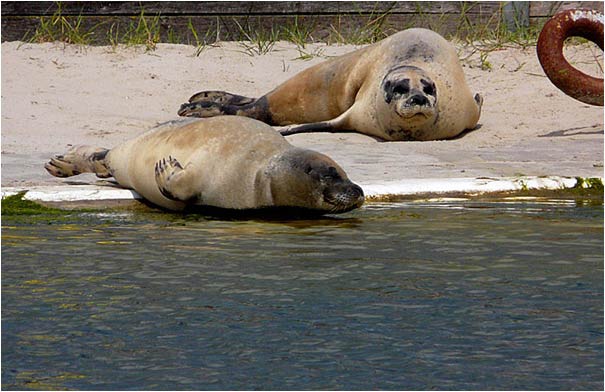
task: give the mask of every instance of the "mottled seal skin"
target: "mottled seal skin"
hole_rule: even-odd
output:
[[[362,189],[350,181],[344,171],[330,158],[317,152],[294,147],[268,125],[253,119],[234,116],[223,116],[207,119],[182,119],[163,124],[110,150],[85,146],[75,147],[65,154],[51,159],[44,167],[52,176],[67,177],[87,172],[95,173],[100,177],[113,177],[121,186],[134,190],[153,204],[171,210],[182,210],[192,206],[204,206],[224,209],[245,210],[279,207],[305,210],[317,213],[339,213],[349,211],[362,205],[364,198]]]
[[[271,125],[287,126],[280,132],[285,135],[304,132],[333,132],[351,130],[387,140],[432,140],[453,138],[466,130],[475,128],[479,119],[483,98],[478,94],[473,96],[468,86],[455,49],[441,36],[430,30],[415,28],[399,32],[379,42],[342,56],[331,59],[304,70],[262,97],[255,99],[220,91],[203,91],[192,96],[189,102],[182,105],[178,113],[182,116],[205,117],[227,114],[256,118]]]

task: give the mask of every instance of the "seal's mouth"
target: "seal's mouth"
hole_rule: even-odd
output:
[[[434,116],[434,112],[432,107],[412,107],[408,108],[404,108],[396,113],[402,118],[408,120],[425,120]]]
[[[324,202],[325,202],[332,207],[328,210],[332,213],[344,213],[360,207],[365,202],[364,194],[362,188],[355,184],[353,184],[343,189],[332,189],[324,191]]]
[[[396,107],[396,111],[399,117],[408,120],[413,120],[417,121],[429,119],[435,116],[436,112],[435,106],[427,100],[420,104],[413,102],[406,101],[401,103]]]
[[[416,112],[418,113],[400,113],[399,116],[405,119],[409,119],[420,120],[429,118],[429,115],[425,113],[421,112]]]

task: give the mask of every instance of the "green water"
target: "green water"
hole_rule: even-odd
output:
[[[5,215],[2,221],[2,389],[25,389],[465,389],[603,389],[603,205],[582,205],[572,201],[530,202],[478,202],[374,204],[335,218],[289,221],[228,220],[161,213],[75,213],[66,217],[29,220]]]

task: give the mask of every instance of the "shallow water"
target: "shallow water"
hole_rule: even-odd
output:
[[[461,202],[445,204],[372,204],[334,219],[280,222],[236,221],[151,213],[81,213],[59,221],[27,223],[4,216],[2,226],[2,389],[436,389],[603,389],[603,206],[586,206],[560,201],[552,203]]]

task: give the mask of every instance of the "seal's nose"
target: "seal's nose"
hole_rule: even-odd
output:
[[[357,205],[362,205],[365,199],[364,194],[362,188],[355,184],[353,184],[351,188],[351,193],[355,196],[353,196],[356,200],[357,201]]]
[[[424,95],[416,94],[415,94],[407,100],[407,104],[411,106],[422,106],[428,104],[428,100]]]

